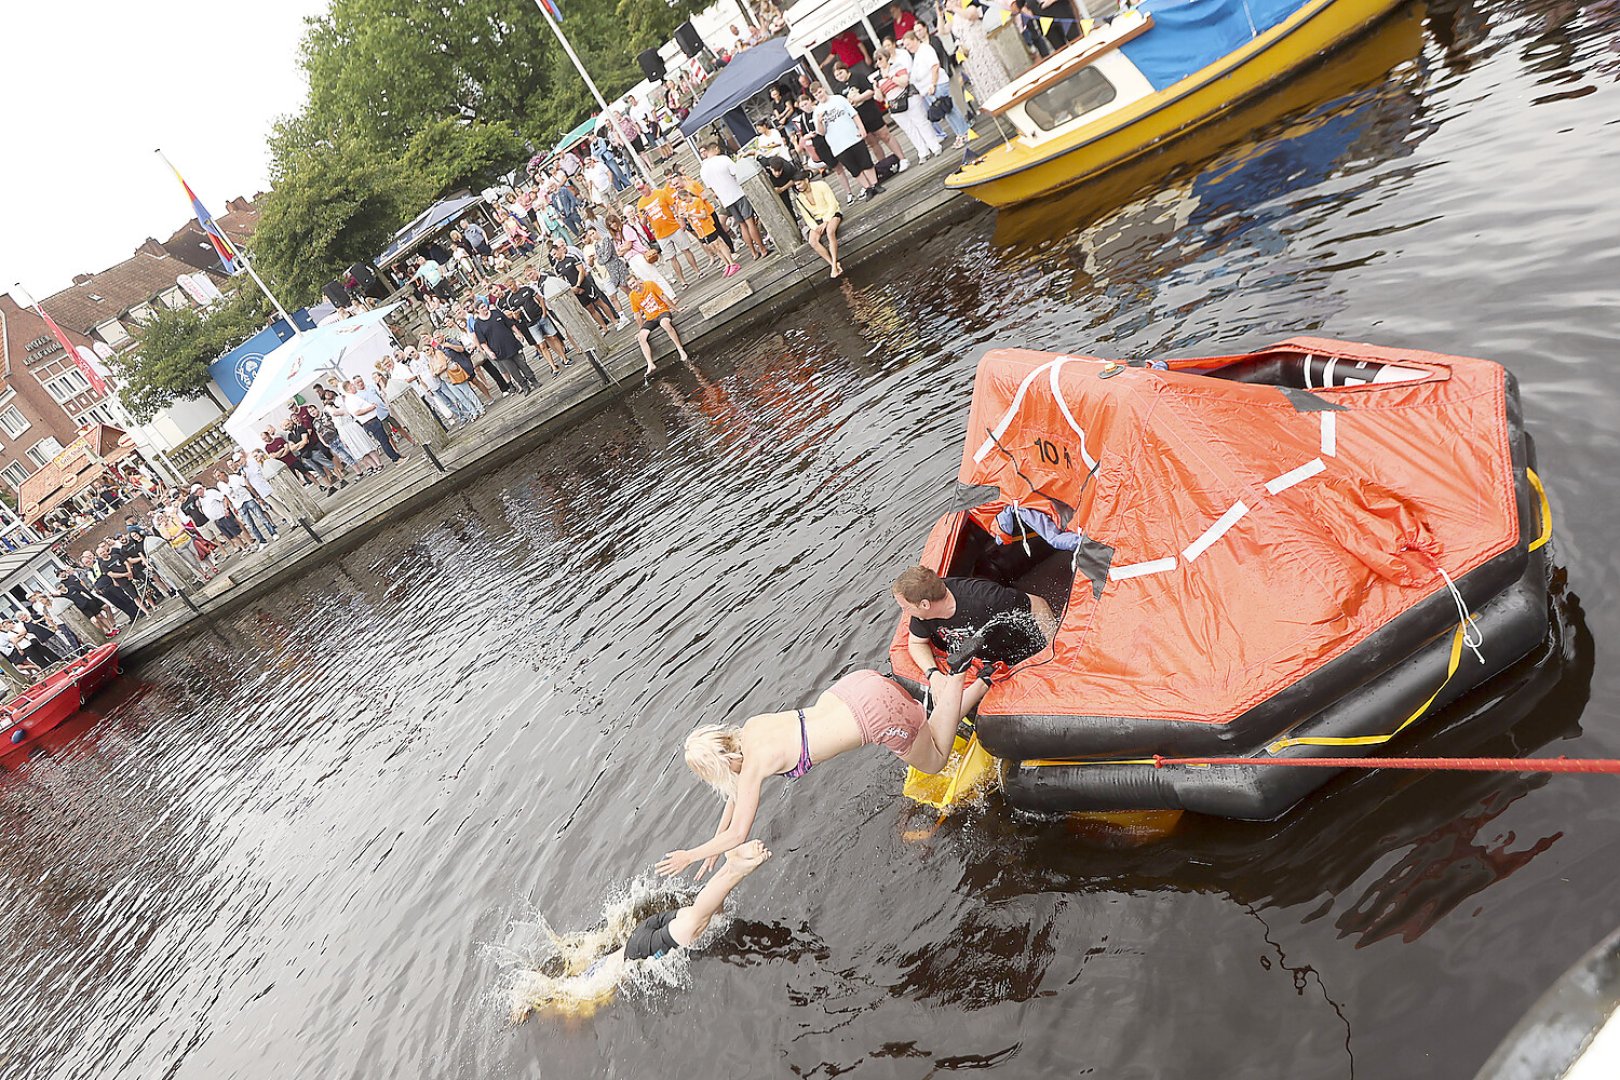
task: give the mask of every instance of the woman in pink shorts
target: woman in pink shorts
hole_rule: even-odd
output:
[[[956,734],[956,717],[961,716],[960,699],[962,680],[951,680],[930,714],[897,681],[870,670],[859,670],[841,678],[809,708],[752,716],[742,725],[704,725],[686,739],[685,755],[688,766],[725,799],[725,807],[713,840],[695,848],[668,852],[658,864],[659,873],[675,874],[701,859],[700,877],[709,871],[718,857],[747,840],[757,812],[762,784],[772,774],[795,780],[828,759],[865,745],[883,745],[920,772],[937,773],[947,765]]]

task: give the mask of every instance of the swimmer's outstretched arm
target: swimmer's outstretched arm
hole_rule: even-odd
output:
[[[726,799],[722,815],[714,835],[716,839],[724,834],[729,827],[734,813],[735,805],[735,799]],[[699,880],[706,876],[713,868],[720,856],[708,856],[701,864],[695,876]]]
[[[669,927],[670,934],[677,944],[687,948],[700,937],[733,888],[772,855],[760,841],[756,840],[727,851],[725,864],[719,872],[705,884],[690,905],[681,908]]]
[[[655,868],[665,876],[679,873],[694,862],[723,854],[747,841],[758,810],[763,775],[745,760],[738,782],[737,798],[730,811],[730,819],[711,841],[696,848],[668,852]]]

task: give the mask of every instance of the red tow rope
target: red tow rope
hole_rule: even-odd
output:
[[[1153,755],[1153,767],[1231,765],[1235,766],[1347,768],[1532,773],[1595,773],[1620,774],[1620,759],[1571,759],[1562,757],[1549,759],[1488,757],[1471,758],[1411,757],[1389,758],[1318,758],[1168,757]]]

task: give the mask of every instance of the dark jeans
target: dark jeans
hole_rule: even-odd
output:
[[[532,369],[520,350],[520,352],[511,357],[503,358],[497,357],[496,362],[499,369],[503,370],[511,382],[526,392],[536,389],[539,383]]]
[[[382,420],[374,416],[362,422],[362,426],[380,446],[388,458],[392,461],[399,461],[401,456],[394,447],[386,426]]]
[[[499,390],[503,393],[510,392],[513,388],[512,384],[498,366],[491,360],[486,359],[479,361],[479,365],[491,378]]]

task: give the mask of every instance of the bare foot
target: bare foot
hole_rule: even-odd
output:
[[[725,855],[727,868],[741,877],[746,876],[771,857],[771,852],[765,848],[761,841],[754,840],[729,850]]]

